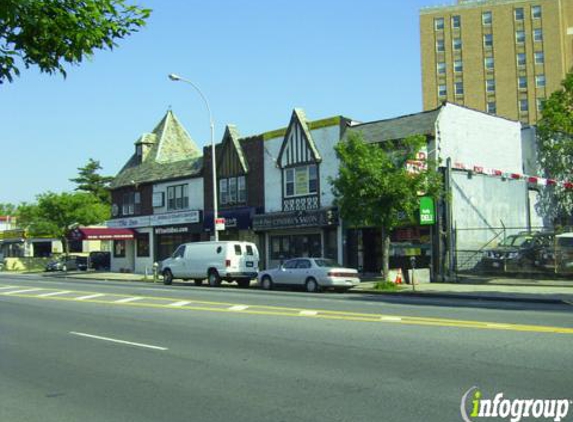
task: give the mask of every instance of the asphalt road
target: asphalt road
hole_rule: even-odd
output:
[[[477,385],[486,398],[502,391],[507,398],[573,398],[573,307],[541,305],[447,301],[395,303],[369,295],[313,294],[182,286],[154,286],[149,284],[69,281],[35,277],[1,277],[0,286],[0,422],[140,421],[461,421],[460,403],[465,391]]]

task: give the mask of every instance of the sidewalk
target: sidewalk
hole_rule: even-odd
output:
[[[366,293],[413,297],[442,298],[478,300],[528,302],[539,303],[568,304],[573,305],[573,280],[560,279],[556,280],[544,280],[465,277],[459,279],[460,283],[424,283],[416,285],[416,290],[412,291],[412,286],[406,284],[400,285],[401,289],[396,291],[379,291],[374,289],[377,279],[367,279],[350,291],[356,293]],[[97,272],[70,272],[66,275],[62,273],[43,273],[43,275],[88,280],[122,281],[135,282],[148,282],[153,283],[153,276],[129,273]]]

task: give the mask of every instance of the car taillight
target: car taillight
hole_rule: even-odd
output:
[[[225,262],[226,267],[230,267],[231,265],[231,260],[227,259]]]

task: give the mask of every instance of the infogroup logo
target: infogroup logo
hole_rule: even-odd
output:
[[[506,419],[512,422],[519,422],[523,420],[543,420],[559,422],[568,416],[570,406],[573,402],[568,399],[510,399],[504,398],[504,392],[494,394],[492,399],[488,399],[484,398],[482,393],[476,385],[465,392],[462,398],[460,409],[462,418],[466,422],[474,422],[488,418],[497,418]]]

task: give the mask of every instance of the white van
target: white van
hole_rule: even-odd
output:
[[[222,280],[229,281],[237,281],[238,287],[249,287],[251,279],[256,278],[258,274],[259,254],[257,247],[254,243],[238,241],[221,241],[217,242],[197,242],[181,244],[170,257],[161,262],[161,272],[164,278],[164,284],[170,285],[175,278],[194,281],[196,285],[201,285],[203,279],[207,278],[210,286],[219,286]]]

